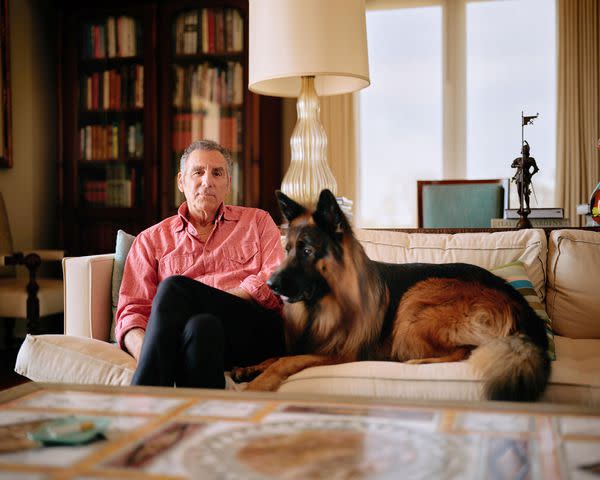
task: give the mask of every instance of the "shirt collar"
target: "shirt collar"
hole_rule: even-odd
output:
[[[216,215],[217,223],[219,223],[224,220],[231,221],[236,221],[240,219],[240,214],[238,210],[228,205],[225,205],[222,203],[219,208]],[[179,222],[175,230],[177,232],[184,230],[190,224],[189,217],[189,209],[186,200],[180,206],[178,210]]]

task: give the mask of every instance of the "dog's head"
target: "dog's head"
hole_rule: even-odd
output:
[[[311,212],[281,192],[275,192],[282,213],[289,223],[286,244],[287,255],[281,266],[269,279],[267,285],[289,303],[303,301],[312,305],[330,292],[328,271],[334,262],[342,263],[343,254],[343,237],[351,232],[351,227],[330,190],[322,190],[315,211]]]

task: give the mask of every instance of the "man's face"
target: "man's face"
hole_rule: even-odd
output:
[[[217,151],[209,151],[195,150],[189,156],[186,162],[185,171],[178,173],[178,189],[185,194],[189,209],[192,214],[205,213],[209,215],[214,215],[218,207],[224,200],[230,188],[231,180],[227,170],[227,162],[221,153]]]

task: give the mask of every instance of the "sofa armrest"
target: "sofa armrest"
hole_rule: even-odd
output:
[[[114,254],[64,258],[62,263],[63,267],[64,289],[64,331],[66,335],[81,336],[105,341],[109,340],[112,317],[111,304],[111,289]]]

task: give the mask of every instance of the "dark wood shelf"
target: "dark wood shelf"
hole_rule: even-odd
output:
[[[135,207],[117,207],[89,204],[83,204],[76,209],[76,215],[87,219],[88,220],[92,219],[97,220],[126,220],[132,217],[141,216],[143,215],[143,208],[134,206]]]
[[[79,110],[79,114],[81,117],[88,116],[96,116],[117,115],[121,114],[124,115],[130,115],[134,114],[137,115],[141,115],[145,112],[143,108],[122,108],[118,109],[93,109],[95,110],[83,109]]]
[[[124,65],[137,64],[144,64],[144,57],[137,55],[139,56],[117,57],[89,58],[81,58],[79,61],[81,69],[93,69],[94,71],[100,68],[103,70],[110,69],[114,67],[119,67]]]
[[[104,168],[112,166],[121,166],[144,167],[144,162],[143,158],[128,158],[124,160],[114,159],[99,159],[91,160],[79,159],[79,168],[91,167],[92,168]]]
[[[214,62],[219,63],[234,60],[242,61],[244,57],[244,52],[224,52],[222,53],[207,53],[185,54],[175,54],[173,57],[173,62],[177,64],[189,64],[209,62]]]
[[[203,113],[203,110],[195,110],[190,107],[177,107],[173,106],[171,111],[175,114],[180,113]],[[223,109],[240,110],[244,108],[244,104],[235,103],[237,104],[230,103],[232,104],[219,104],[219,107]]]

